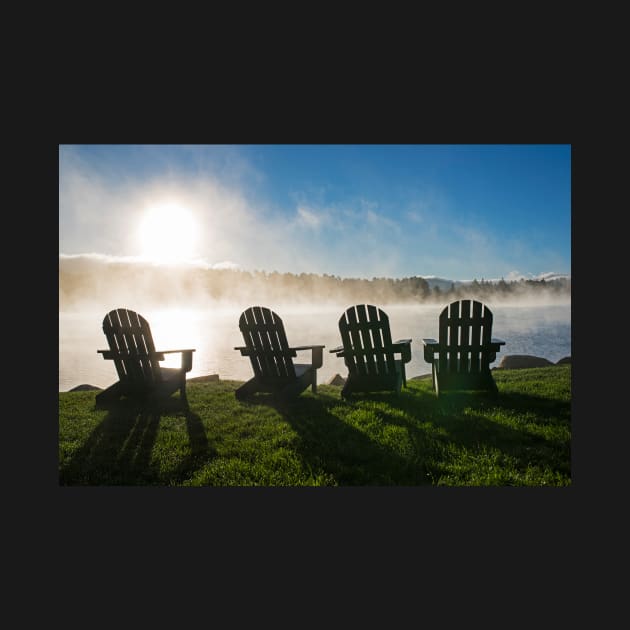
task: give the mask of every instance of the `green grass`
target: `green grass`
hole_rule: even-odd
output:
[[[399,396],[389,393],[357,395],[349,403],[341,400],[339,387],[320,385],[315,396],[308,390],[292,403],[279,404],[262,394],[255,403],[235,400],[236,381],[188,383],[189,411],[182,409],[176,393],[154,413],[124,401],[109,410],[96,410],[94,391],[59,393],[59,472],[61,485],[242,486],[353,486],[357,485],[538,486],[565,486],[571,484],[571,366],[494,371],[500,394],[496,399],[477,392],[448,393],[438,400],[432,390],[430,379],[411,381]]]

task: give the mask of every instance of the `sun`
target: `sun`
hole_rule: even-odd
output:
[[[163,203],[147,209],[139,225],[138,238],[142,257],[161,263],[175,263],[193,258],[197,244],[198,228],[193,215],[186,207],[176,203]]]

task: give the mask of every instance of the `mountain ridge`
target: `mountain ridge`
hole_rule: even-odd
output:
[[[466,286],[472,284],[476,281],[479,282],[483,281],[495,284],[501,281],[510,282],[522,280],[540,281],[567,280],[571,279],[570,274],[564,274],[553,272],[545,272],[538,275],[513,273],[504,278],[492,279],[481,278],[470,280],[454,280],[438,276],[417,274],[421,277],[429,284],[431,290],[438,286],[440,290],[449,290],[453,284],[455,287]]]

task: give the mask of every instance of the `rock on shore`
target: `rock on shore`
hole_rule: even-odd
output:
[[[207,375],[189,378],[188,377],[187,382],[215,382],[220,380],[218,374],[210,374],[212,375]]]
[[[344,379],[341,375],[337,373],[327,381],[327,385],[342,386],[345,384],[346,379]]]
[[[89,384],[81,384],[67,391],[73,392],[78,391],[100,390],[103,389]]]
[[[532,368],[550,366],[554,365],[552,362],[544,358],[530,355],[505,355],[499,364],[498,369],[511,369]]]
[[[564,357],[555,364],[545,358],[528,355],[506,355],[502,359],[498,367],[492,369],[514,369],[540,367],[568,364],[571,364],[571,356]],[[220,380],[218,374],[212,374],[187,379],[187,382],[215,382]],[[346,379],[339,374],[336,374],[327,381],[327,385],[344,386]],[[102,388],[86,384],[81,384],[67,391],[71,392],[95,390],[101,390]],[[433,376],[429,373],[408,378],[407,380],[417,380],[430,378]]]

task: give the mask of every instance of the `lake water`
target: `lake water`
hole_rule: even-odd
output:
[[[208,310],[177,309],[140,311],[150,324],[157,350],[195,348],[192,371],[188,373],[188,378],[209,374],[218,374],[221,379],[247,380],[253,376],[249,360],[233,348],[244,344],[237,322],[247,304],[241,308]],[[504,355],[527,354],[543,357],[553,362],[571,355],[571,304],[536,306],[510,305],[494,305],[487,303],[494,315],[492,336],[506,341],[492,366],[497,366]],[[104,360],[96,351],[108,347],[101,327],[105,312],[59,312],[59,391],[67,391],[83,383],[104,388],[118,380],[113,362]],[[314,306],[307,309],[269,305],[283,320],[290,346],[324,344],[324,364],[318,371],[318,383],[325,383],[337,373],[345,377],[347,371],[342,359],[327,351],[341,344],[337,321],[348,306]],[[407,378],[431,372],[431,366],[424,361],[421,339],[427,337],[438,338],[438,318],[445,304],[403,306],[379,305],[388,315],[393,340],[411,338],[412,360],[406,366]],[[180,354],[173,354],[161,363],[164,367],[179,367]],[[310,351],[298,352],[297,362],[310,362]]]

